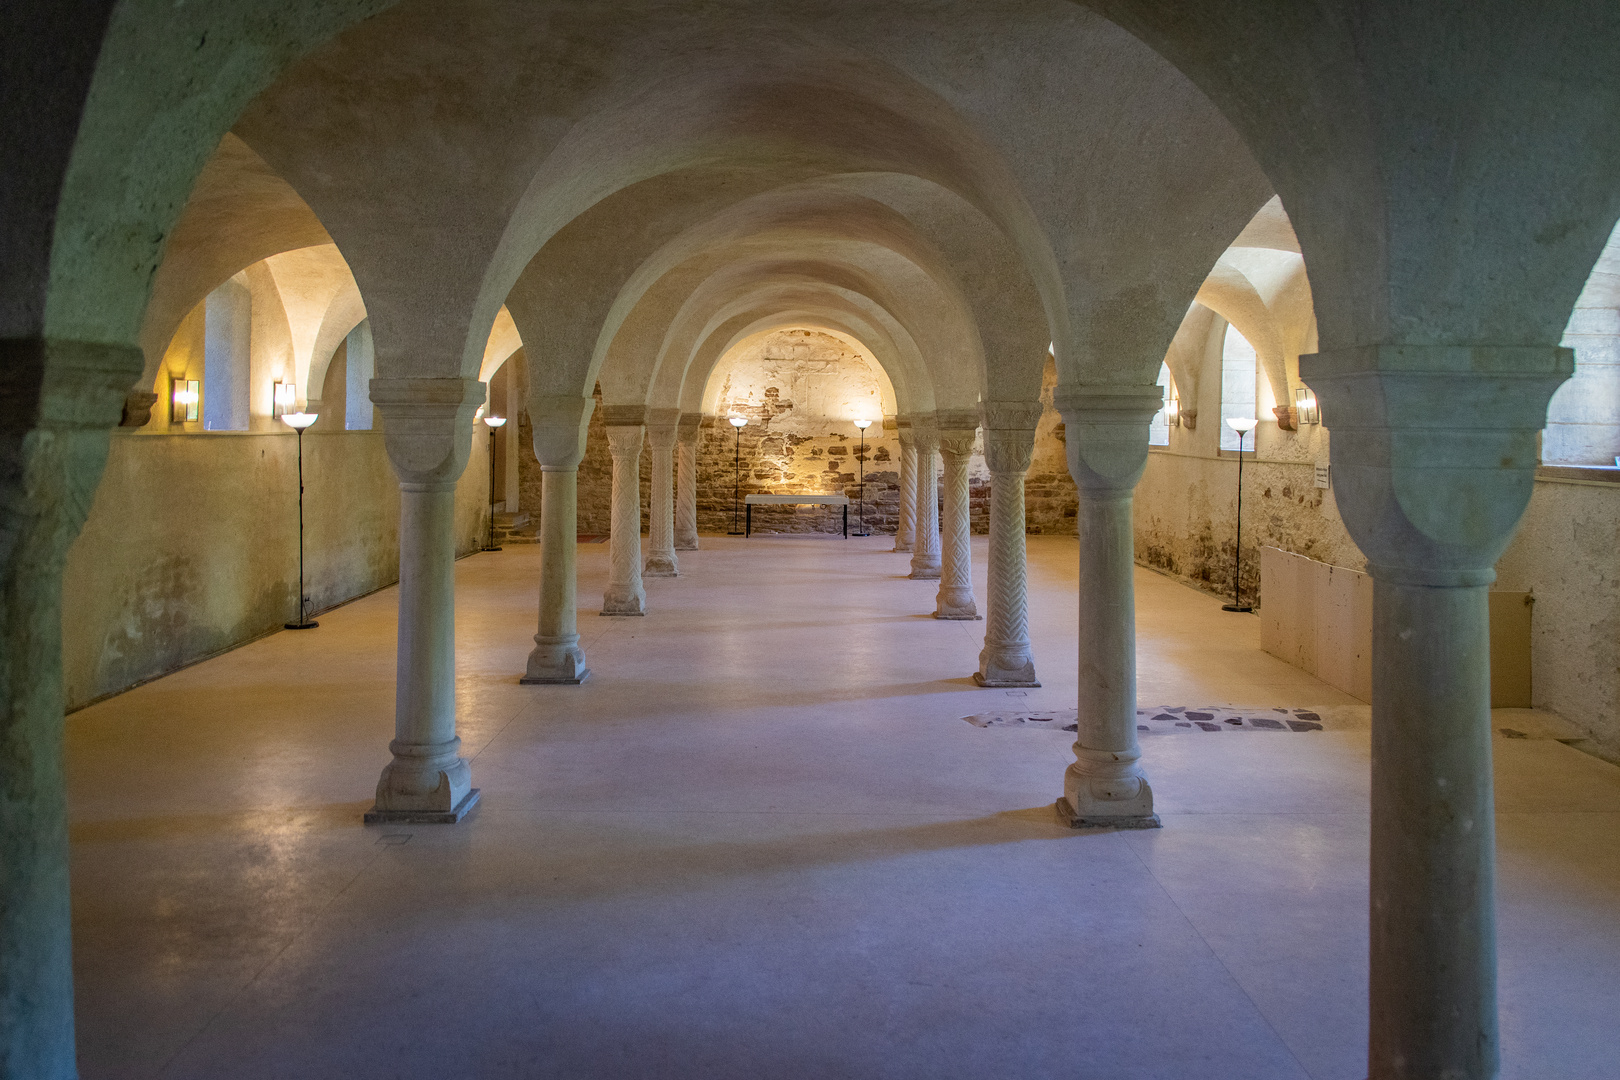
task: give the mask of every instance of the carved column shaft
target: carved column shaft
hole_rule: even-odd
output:
[[[594,404],[594,398],[566,397],[535,397],[529,403],[534,449],[542,468],[541,540],[541,570],[538,629],[522,682],[533,684],[577,684],[589,677],[577,627],[577,469],[584,452],[587,427]]]
[[[366,815],[366,821],[459,822],[478,799],[467,762],[459,755],[460,740],[456,733],[454,589],[455,529],[455,487],[470,454],[474,412],[484,399],[485,386],[473,379],[407,379],[373,379],[370,398],[384,415],[386,447],[401,489],[400,566],[395,739],[389,744],[393,757],[379,780],[375,808]]]
[[[1134,544],[1131,496],[1146,464],[1149,420],[1163,406],[1160,388],[1096,386],[1059,391],[1058,406],[1065,420],[1069,469],[1078,487],[1079,579],[1079,717],[1074,752],[1077,760],[1066,772],[1064,798],[1058,802],[1059,812],[1075,826],[1103,825],[1122,828],[1158,827],[1151,788],[1140,767],[1135,714]]]
[[[604,417],[613,464],[610,539],[610,579],[604,598],[603,615],[645,615],[645,595],[642,577],[640,529],[639,463],[645,432],[643,407],[604,406]]]
[[[675,519],[674,458],[679,410],[651,410],[647,429],[652,471],[649,510],[649,541],[644,573],[648,576],[672,577],[678,575],[678,562],[675,550]]]
[[[695,413],[681,416],[677,432],[677,479],[675,513],[674,517],[675,547],[677,551],[697,550],[699,545],[696,502],[697,462],[702,416]]]
[[[898,417],[897,422],[897,435],[900,445],[898,461],[899,469],[899,498],[895,548],[896,552],[909,552],[913,550],[915,534],[916,510],[916,452],[910,417]]]
[[[941,570],[941,556],[939,530],[938,475],[936,469],[939,435],[931,417],[925,420],[919,418],[913,422],[913,439],[916,450],[914,473],[916,486],[912,570],[910,578],[928,580],[939,579]]]
[[[121,421],[128,386],[140,377],[144,361],[139,349],[66,341],[0,338],[0,1076],[61,1079],[77,1076],[75,1061],[67,819],[63,765],[63,710],[61,615],[62,572],[69,547],[83,525],[107,460],[110,430]]]
[[[976,415],[956,416],[941,413],[940,450],[944,465],[943,516],[941,526],[941,571],[935,618],[970,620],[978,617],[972,586],[970,501],[968,469],[975,440]]]
[[[1031,461],[1037,422],[1041,413],[1040,403],[985,403],[985,455],[991,474],[991,501],[985,644],[974,680],[981,686],[1032,687],[1040,685],[1034,669],[1027,614],[1027,561],[1024,481]]]

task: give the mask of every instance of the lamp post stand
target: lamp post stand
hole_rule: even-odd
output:
[[[306,614],[307,608],[304,584],[305,576],[304,511],[304,482],[302,466],[302,438],[305,428],[316,419],[312,413],[283,414],[282,419],[295,428],[297,438],[298,476],[299,561],[298,608],[298,621],[285,623],[284,628],[291,630],[304,630],[318,627],[318,622],[308,619]]]
[[[506,420],[501,417],[487,416],[483,418],[490,431],[489,466],[489,519],[488,542],[480,549],[485,552],[497,552],[503,549],[495,543],[494,505],[495,501],[495,440],[497,430],[505,424]]]
[[[1222,606],[1222,611],[1248,613],[1253,611],[1252,605],[1242,605],[1240,596],[1241,582],[1241,514],[1242,501],[1243,443],[1247,429],[1231,424],[1239,435],[1238,479],[1237,502],[1237,517],[1234,549],[1234,598],[1231,604]]]
[[[746,535],[739,527],[740,477],[740,434],[742,427],[746,425],[746,418],[740,417],[732,417],[729,421],[734,428],[735,435],[734,452],[734,487],[733,528],[727,535],[734,536]]]
[[[867,537],[871,535],[864,526],[864,434],[871,421],[867,420],[854,421],[860,432],[860,447],[858,452],[859,474],[857,531],[851,535],[857,537]]]

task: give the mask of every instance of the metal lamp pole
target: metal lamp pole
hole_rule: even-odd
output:
[[[1231,612],[1252,612],[1252,606],[1241,604],[1240,594],[1241,582],[1241,502],[1242,498],[1243,444],[1245,435],[1256,426],[1257,420],[1250,418],[1229,418],[1226,422],[1239,436],[1238,480],[1237,499],[1237,521],[1235,543],[1234,586],[1234,595],[1233,604],[1223,606],[1221,610]]]
[[[730,424],[734,427],[735,435],[734,460],[734,491],[733,528],[728,535],[734,536],[743,535],[743,531],[739,527],[740,479],[740,432],[747,422],[746,417],[729,417]]]
[[[297,630],[316,628],[319,624],[306,618],[306,601],[304,585],[305,570],[304,523],[304,485],[302,465],[302,436],[305,430],[317,420],[318,414],[303,412],[283,413],[281,419],[296,431],[298,448],[299,563],[298,610],[297,621],[283,624],[286,629]]]
[[[495,463],[495,439],[497,430],[506,423],[506,418],[486,415],[483,419],[490,431],[490,440],[489,525],[489,540],[482,550],[486,552],[493,552],[503,550],[494,543]]]
[[[860,448],[858,453],[859,471],[858,518],[857,530],[853,535],[857,537],[865,537],[871,535],[864,529],[864,433],[871,423],[869,419],[858,419],[853,422],[860,432]]]

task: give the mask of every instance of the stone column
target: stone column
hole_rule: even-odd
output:
[[[640,531],[639,464],[645,429],[647,408],[639,405],[623,406],[604,405],[603,415],[613,462],[610,538],[610,579],[604,598],[603,615],[639,616],[645,615],[645,595],[642,577]]]
[[[393,757],[379,779],[375,807],[365,815],[366,822],[456,823],[479,800],[456,733],[454,586],[455,536],[455,487],[470,454],[475,409],[484,401],[485,386],[475,379],[400,378],[371,380],[370,397],[384,417],[385,446],[401,486],[400,564],[395,739],[389,744]]]
[[[991,473],[991,499],[986,634],[975,682],[986,687],[1038,687],[1028,633],[1024,479],[1031,462],[1036,429],[1043,408],[1039,402],[987,402],[983,405],[986,461]]]
[[[978,417],[976,410],[938,412],[940,449],[944,464],[944,509],[941,527],[941,568],[935,618],[970,621],[979,617],[972,588],[971,555],[971,532],[968,469],[975,440]]]
[[[909,552],[913,550],[916,515],[916,452],[912,432],[912,421],[911,416],[896,416],[896,429],[900,447],[898,459],[899,475],[899,499],[895,546],[893,550],[897,552]]]
[[[648,412],[647,437],[651,452],[651,480],[649,514],[649,548],[643,572],[648,577],[678,577],[678,561],[675,552],[675,521],[674,460],[679,409],[655,409]]]
[[[106,462],[111,428],[120,424],[129,385],[142,377],[143,357],[139,349],[68,341],[0,338],[0,541],[0,1076],[68,1080],[76,1076],[69,890],[68,832],[63,767],[63,701],[61,642],[62,572],[68,550],[83,524]]]
[[[916,485],[912,569],[910,577],[916,579],[939,579],[941,575],[941,559],[939,529],[938,483],[936,465],[940,434],[931,415],[913,417],[912,433],[915,450],[915,464],[913,470]]]
[[[541,569],[538,628],[522,682],[528,684],[579,684],[589,676],[577,628],[577,468],[584,454],[588,422],[594,407],[594,397],[543,396],[531,398],[528,405],[535,454],[542,467],[541,540]]]
[[[1079,713],[1074,763],[1065,774],[1065,796],[1057,802],[1060,815],[1074,827],[1158,828],[1150,785],[1140,767],[1135,713],[1134,542],[1132,519],[1132,494],[1147,462],[1149,420],[1162,406],[1162,391],[1156,386],[1082,386],[1059,390],[1057,405],[1065,420],[1068,466],[1078,488],[1079,580]]]
[[[697,472],[697,458],[701,433],[702,413],[690,413],[681,416],[677,428],[677,478],[675,511],[674,515],[675,547],[677,551],[699,550],[696,502]]]
[[[1438,1077],[1491,1078],[1498,1074],[1494,900],[1494,817],[1490,735],[1488,586],[1532,492],[1537,438],[1552,393],[1574,368],[1570,350],[1549,347],[1425,346],[1381,345],[1324,352],[1300,359],[1302,375],[1317,392],[1331,426],[1334,495],[1347,529],[1365,554],[1373,581],[1369,1076],[1377,1080]]]

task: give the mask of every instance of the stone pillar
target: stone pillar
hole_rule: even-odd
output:
[[[679,551],[699,550],[696,502],[697,472],[697,458],[701,433],[702,413],[690,413],[681,416],[677,428],[677,478],[675,511],[674,515],[675,549]]]
[[[975,440],[978,416],[976,410],[956,411],[938,412],[940,449],[944,464],[944,504],[941,528],[941,568],[935,618],[970,621],[979,617],[972,588],[971,553],[971,531],[968,468]]]
[[[645,431],[646,408],[640,405],[624,406],[604,405],[603,415],[613,462],[610,538],[610,579],[604,598],[603,615],[639,616],[645,615],[645,595],[642,578],[640,532],[639,463]]]
[[[63,699],[61,647],[61,586],[65,558],[87,515],[107,457],[111,429],[121,423],[128,387],[142,376],[143,356],[137,348],[35,339],[0,339],[0,674],[0,1076],[66,1080],[76,1077],[70,918],[68,836],[63,765]]]
[[[1065,420],[1068,466],[1078,488],[1079,580],[1079,712],[1074,764],[1066,772],[1064,797],[1057,803],[1060,815],[1074,827],[1158,828],[1150,785],[1138,764],[1140,752],[1136,733],[1133,492],[1147,461],[1149,420],[1162,406],[1162,391],[1156,386],[1082,386],[1059,390],[1056,403]]]
[[[1536,441],[1552,393],[1574,368],[1570,350],[1550,347],[1426,346],[1383,345],[1344,349],[1301,358],[1301,374],[1317,392],[1332,428],[1334,495],[1347,529],[1365,554],[1373,581],[1369,1075],[1375,1080],[1439,1077],[1494,1078],[1498,1072],[1494,898],[1494,818],[1490,734],[1488,593],[1496,562],[1510,540],[1533,487]]]
[[[542,468],[541,527],[541,569],[538,628],[522,682],[528,684],[579,684],[589,676],[577,628],[577,470],[585,449],[587,425],[594,406],[594,397],[544,396],[531,399],[528,404],[535,455]]]
[[[939,579],[941,575],[941,560],[939,528],[938,482],[936,464],[939,442],[939,432],[932,414],[914,417],[912,426],[915,460],[913,471],[916,486],[912,570],[910,577],[916,579]]]
[[[1024,480],[1031,461],[1036,429],[1042,410],[1040,402],[987,402],[983,405],[986,461],[991,473],[991,499],[986,634],[975,682],[986,687],[1038,687],[1028,633]]]
[[[678,575],[678,563],[675,551],[675,522],[674,457],[680,413],[678,409],[655,409],[648,412],[647,438],[650,445],[652,470],[649,512],[649,548],[643,573],[651,577],[672,577]]]
[[[485,386],[475,379],[400,378],[371,380],[370,398],[384,416],[385,445],[401,489],[400,566],[395,739],[389,744],[394,758],[381,772],[374,809],[365,815],[366,822],[454,823],[461,820],[478,800],[456,731],[454,587],[455,535],[455,487],[470,454],[475,409],[484,401]]]
[[[899,499],[895,546],[893,550],[897,552],[909,552],[913,550],[916,518],[916,452],[912,432],[912,417],[896,416],[896,429],[900,447],[898,459],[899,473]]]

